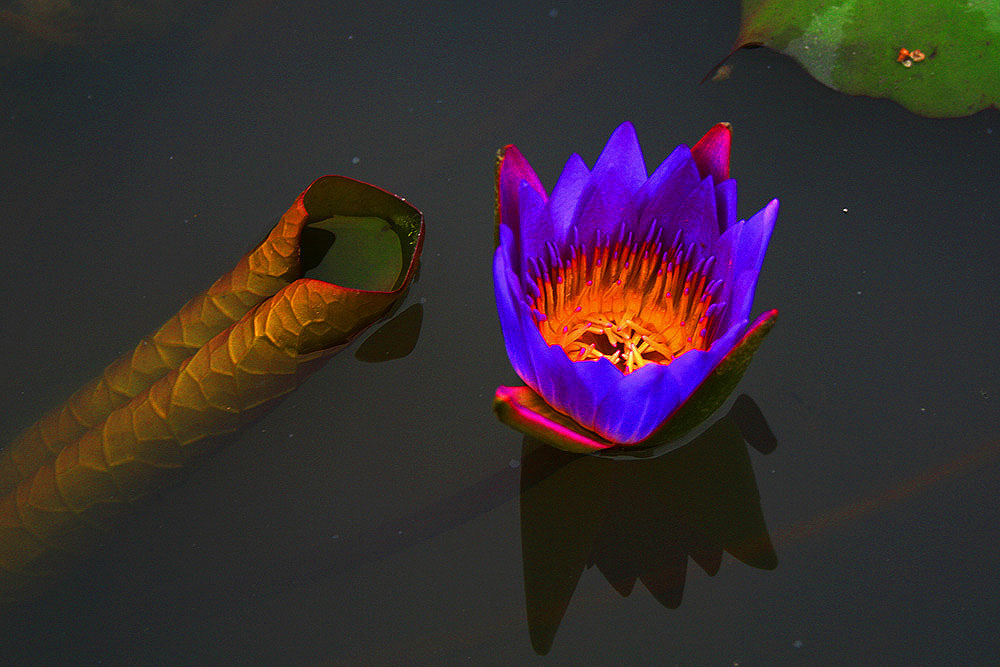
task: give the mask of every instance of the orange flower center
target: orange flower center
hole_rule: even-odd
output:
[[[714,302],[720,291],[722,280],[709,280],[714,258],[699,259],[695,246],[684,247],[679,234],[670,248],[663,252],[661,242],[649,240],[640,244],[603,242],[599,239],[591,253],[581,247],[572,247],[569,259],[560,258],[554,244],[548,244],[549,259],[535,262],[531,272],[536,295],[532,303],[535,319],[546,344],[560,345],[573,361],[582,361],[606,358],[625,374],[650,363],[668,364],[689,349],[707,350],[713,340],[724,304]]]

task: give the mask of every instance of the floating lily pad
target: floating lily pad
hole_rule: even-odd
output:
[[[934,117],[966,116],[988,107],[1000,107],[1000,0],[781,0],[743,0],[741,24],[734,48],[762,45],[793,57],[817,80],[843,93],[891,98],[917,114]],[[901,49],[908,53],[919,52],[917,57],[901,56]]]

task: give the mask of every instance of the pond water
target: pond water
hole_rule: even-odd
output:
[[[0,621],[2,664],[851,664],[990,664],[997,655],[1000,435],[997,337],[1000,114],[992,110],[954,121],[922,119],[887,101],[848,97],[822,87],[789,59],[762,49],[737,53],[729,80],[698,84],[728,50],[740,17],[738,3],[437,4],[408,8],[381,2],[344,5],[256,0],[227,10],[180,3],[128,22],[94,21],[101,39],[56,24],[19,22],[3,8],[0,56],[0,189],[6,306],[0,310],[0,437],[9,440],[234,265],[316,176],[349,175],[402,195],[424,212],[427,229],[421,272],[404,305],[423,304],[423,326],[415,350],[403,359],[370,365],[343,351],[237,440],[121,524],[100,549],[46,595],[8,611]],[[516,143],[549,189],[572,151],[592,165],[612,129],[632,120],[651,170],[679,143],[693,143],[718,120],[734,124],[733,174],[739,181],[741,218],[779,197],[782,206],[756,294],[753,314],[776,307],[781,315],[737,390],[755,403],[778,443],[695,445],[666,462],[570,461],[534,449],[490,412],[495,386],[518,384],[500,337],[492,286],[494,154],[502,144]],[[562,567],[544,556],[548,541],[576,555]],[[574,586],[566,574],[595,561]]]

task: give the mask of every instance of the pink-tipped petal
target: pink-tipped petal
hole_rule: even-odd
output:
[[[719,183],[729,178],[731,139],[732,135],[730,123],[719,123],[710,129],[695,145],[691,150],[693,156],[702,177],[712,175],[715,182]]]
[[[522,181],[528,182],[534,190],[545,197],[545,189],[530,165],[515,145],[506,145],[502,151],[499,168],[501,183],[507,181],[519,187]]]
[[[501,150],[497,170],[497,184],[498,204],[497,213],[499,226],[508,226],[514,233],[515,240],[518,244],[525,235],[521,228],[525,226],[532,227],[538,222],[534,219],[522,220],[520,211],[522,184],[527,184],[528,188],[544,202],[548,199],[545,190],[533,170],[515,145],[508,145]],[[523,252],[512,252],[515,262],[512,269],[519,274],[521,270],[520,258]]]

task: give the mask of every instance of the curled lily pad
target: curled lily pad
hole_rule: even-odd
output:
[[[416,275],[423,235],[422,214],[402,199],[371,185],[343,177],[329,176],[316,180],[286,212],[267,238],[203,293],[192,299],[168,322],[0,452],[0,604],[38,592],[74,563],[75,557],[96,546],[119,515],[135,507],[140,500],[173,481],[197,459],[230,441],[230,437],[284,398],[327,359],[392,311]],[[334,251],[337,241],[323,235],[349,237],[350,253]],[[330,267],[349,285],[331,282]],[[317,233],[304,233],[315,222]],[[309,275],[328,261],[331,266]]]
[[[813,77],[829,87],[845,93],[893,99],[914,113],[934,117],[966,116],[988,107],[1000,107],[1000,0],[938,0],[918,3],[911,0],[743,0],[741,24],[734,48],[762,45],[795,58]]]
[[[305,266],[305,256],[303,261],[307,276],[321,278],[325,281],[357,289],[384,291],[390,290],[399,277],[403,262],[400,240],[387,221],[376,217],[335,216],[310,224],[303,231],[303,236],[319,236],[323,240],[313,246],[325,246],[326,250],[320,257],[313,258],[315,265]]]

